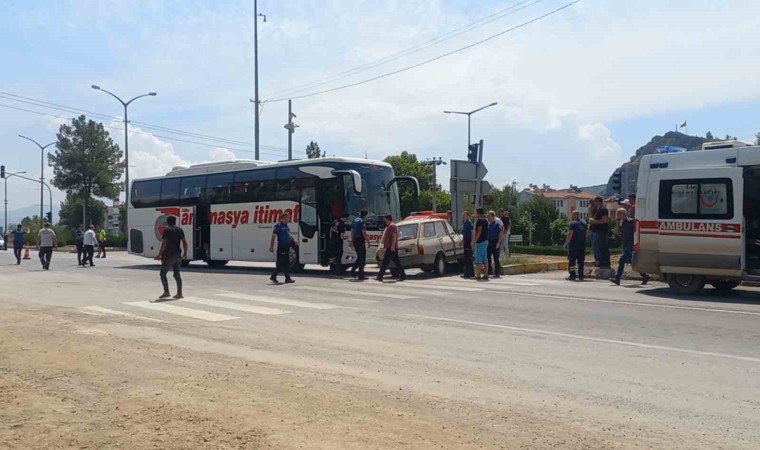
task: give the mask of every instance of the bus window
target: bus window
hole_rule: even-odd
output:
[[[180,190],[181,178],[167,178],[162,181],[161,194],[161,206],[175,206],[179,204],[180,193],[179,190]]]
[[[208,176],[204,198],[206,202],[210,204],[229,203],[231,200],[231,190],[233,179],[233,173],[220,173],[218,174],[213,174]]]
[[[206,185],[206,176],[193,176],[189,177],[184,177],[181,182],[180,197],[180,205],[185,206],[192,206],[197,204]]]
[[[275,174],[275,169],[265,169],[263,170],[254,170],[236,173],[235,175],[232,194],[234,203],[257,202],[272,201],[274,196]]]
[[[160,205],[161,180],[148,180],[133,183],[132,189],[131,202],[134,208],[139,208],[155,207]]]
[[[274,196],[276,200],[280,200],[299,201],[301,189],[313,184],[313,177],[306,175],[295,167],[285,167],[277,170],[277,177]]]

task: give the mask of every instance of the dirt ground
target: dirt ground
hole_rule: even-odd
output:
[[[101,448],[160,449],[214,448],[219,449],[334,449],[343,448],[360,449],[591,448],[630,448],[630,443],[609,441],[605,436],[515,409],[489,410],[470,404],[444,400],[337,374],[299,370],[114,337],[88,323],[87,319],[61,310],[31,311],[0,307],[0,448],[27,449],[59,448],[92,449]]]

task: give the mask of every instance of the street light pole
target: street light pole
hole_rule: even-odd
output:
[[[24,139],[28,140],[32,142],[40,148],[41,154],[41,163],[40,180],[39,178],[40,186],[40,213],[39,217],[40,221],[40,225],[42,228],[43,219],[44,197],[44,149],[52,145],[56,144],[56,142],[52,142],[44,146],[40,144],[35,140],[31,138],[19,134],[18,136]]]
[[[42,182],[43,186],[48,189],[49,193],[49,197],[50,201],[49,206],[50,218],[51,226],[52,224],[52,191],[51,187],[48,183]],[[30,181],[34,182],[38,182],[38,180],[37,180],[19,175],[21,173],[26,173],[24,172],[18,172],[14,174],[12,174],[19,178]],[[7,183],[7,176],[6,178],[6,185]]]
[[[284,125],[284,128],[288,130],[288,160],[292,160],[292,136],[295,131],[295,127],[296,128],[300,127],[292,121],[295,118],[297,118],[296,114],[292,113],[292,100],[288,100],[288,123]]]
[[[24,171],[20,171],[18,172],[6,174],[4,181],[4,227],[3,229],[6,234],[8,231],[7,206],[8,206],[7,191],[7,184],[8,178],[15,176],[19,176],[19,174],[27,173]]]
[[[122,104],[124,111],[124,149],[125,171],[125,201],[128,206],[129,202],[130,188],[129,179],[128,140],[128,106],[137,99],[149,96],[156,96],[157,92],[150,92],[146,94],[139,95],[126,102],[125,102],[115,94],[97,85],[91,85],[92,88],[109,94]],[[128,218],[128,207],[125,212],[124,222],[128,224],[127,220]]]
[[[259,149],[259,133],[260,135],[259,126],[259,107],[260,105],[259,100],[258,77],[258,18],[262,17],[264,22],[266,22],[266,15],[258,13],[257,4],[257,0],[254,0],[254,78],[254,95],[255,117],[255,134],[254,138],[255,160],[259,160],[260,156]]]

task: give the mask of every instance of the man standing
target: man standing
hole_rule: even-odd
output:
[[[398,253],[398,229],[391,214],[386,214],[385,217],[386,228],[383,237],[383,246],[385,250],[385,254],[380,269],[380,271],[376,279],[380,282],[383,282],[383,277],[390,263],[393,262],[398,271],[398,280],[402,281],[406,280],[406,275],[403,267],[400,261]]]
[[[343,276],[343,268],[342,261],[344,246],[345,234],[345,222],[347,215],[341,212],[341,215],[333,221],[329,232],[330,254],[331,263],[330,266],[330,271],[333,276]]]
[[[495,278],[500,278],[501,270],[500,256],[501,240],[503,236],[503,228],[502,223],[496,216],[495,211],[488,211],[488,245],[487,249],[488,269],[488,274],[493,276]]]
[[[77,228],[75,232],[75,243],[77,254],[78,266],[83,265],[82,257],[84,253],[84,247],[83,240],[84,234],[81,223]]]
[[[624,273],[625,265],[631,263],[633,254],[635,227],[635,219],[629,217],[625,208],[619,208],[616,212],[616,218],[618,222],[618,229],[620,233],[622,247],[622,251],[619,262],[617,271],[614,277],[610,278],[610,281],[619,286]],[[650,278],[648,274],[642,272],[642,285],[647,284]]]
[[[354,221],[351,230],[351,245],[354,249],[357,255],[355,263],[351,269],[350,273],[351,277],[357,276],[358,281],[364,281],[365,279],[364,269],[366,264],[366,252],[369,239],[366,230],[366,226],[365,219],[368,214],[367,209],[362,209],[359,216]]]
[[[285,276],[285,283],[294,283],[290,275],[290,249],[297,246],[296,242],[292,237],[289,228],[290,215],[287,213],[282,213],[280,220],[274,227],[270,242],[270,252],[275,252],[274,241],[277,240],[276,255],[276,267],[269,279],[274,283],[278,283],[277,277],[279,272],[283,272]]]
[[[168,216],[166,220],[167,225],[164,229],[162,235],[162,244],[156,259],[161,261],[160,277],[163,288],[163,292],[158,299],[164,299],[171,296],[168,283],[167,274],[170,269],[173,270],[173,274],[177,287],[177,294],[172,298],[177,299],[183,298],[182,282],[180,271],[181,264],[183,259],[187,259],[188,245],[183,230],[176,226],[176,216]],[[182,245],[182,252],[180,249],[180,242]]]
[[[89,225],[87,231],[83,235],[84,258],[82,261],[82,266],[85,267],[89,260],[89,266],[92,267],[94,266],[93,259],[94,253],[94,249],[97,244],[97,240],[93,225]]]
[[[596,208],[596,213],[590,220],[592,232],[595,232],[596,246],[596,251],[600,254],[596,262],[597,267],[605,269],[610,269],[609,238],[609,213],[607,209],[603,204],[603,200],[600,196],[593,201]]]
[[[26,237],[27,231],[23,230],[22,225],[17,225],[17,229],[13,233],[13,243],[14,255],[17,261],[17,265],[21,265],[22,252],[24,244],[26,241]]]
[[[105,246],[107,235],[105,228],[101,226],[98,235],[98,253],[96,258],[101,258],[101,252],[102,254],[102,258],[106,258],[106,253]]]
[[[571,220],[565,243],[565,247],[568,251],[568,264],[569,276],[567,279],[571,281],[584,281],[586,234],[587,228],[586,224],[580,217],[580,211],[574,210],[571,214]]]
[[[508,259],[509,255],[509,240],[511,233],[511,221],[509,216],[509,212],[503,209],[499,209],[499,217],[502,223],[503,228],[501,245],[500,247],[501,255]]]
[[[475,232],[473,238],[473,244],[475,256],[475,275],[476,279],[486,281],[488,280],[488,250],[488,222],[485,217],[484,208],[477,208],[477,220],[475,226]]]
[[[51,260],[53,251],[53,248],[57,246],[57,239],[54,231],[50,227],[50,222],[45,222],[43,228],[38,232],[37,246],[39,250],[39,257],[44,270],[49,270]]]
[[[464,273],[463,278],[470,279],[474,277],[473,258],[473,247],[472,243],[473,233],[473,224],[470,218],[470,214],[468,211],[464,211],[462,215],[463,224],[462,225],[462,238],[464,250]]]

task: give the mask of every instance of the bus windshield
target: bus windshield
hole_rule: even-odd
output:
[[[350,177],[345,177],[344,190],[348,214],[351,220],[359,215],[361,209],[368,209],[366,225],[368,229],[376,230],[384,228],[384,214],[391,213],[395,220],[399,219],[400,210],[398,202],[398,189],[395,182],[389,188],[388,184],[394,177],[393,168],[371,164],[361,165],[352,165],[350,168],[360,173],[362,181],[362,191],[360,195],[356,195]]]

